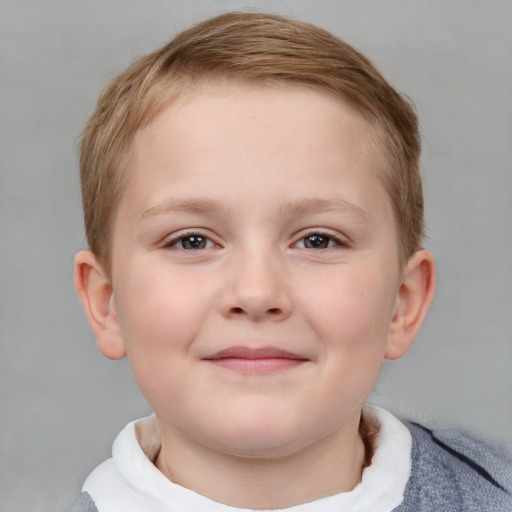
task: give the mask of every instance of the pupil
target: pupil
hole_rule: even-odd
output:
[[[205,238],[201,236],[197,236],[193,235],[183,239],[182,243],[182,247],[185,249],[199,249],[204,248],[206,244],[205,239]]]
[[[313,248],[326,248],[328,245],[328,237],[323,236],[319,235],[312,235],[308,237],[307,236],[305,245],[308,247]]]

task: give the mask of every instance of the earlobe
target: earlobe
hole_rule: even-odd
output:
[[[74,265],[74,281],[76,289],[84,307],[90,325],[96,338],[99,349],[108,359],[120,359],[126,356],[126,350],[121,333],[117,315],[117,310],[111,282],[97,258],[90,250],[83,250],[76,255]]]
[[[386,359],[396,359],[405,354],[416,336],[423,322],[433,297],[435,288],[435,263],[432,254],[424,249],[420,249],[410,257],[404,269],[401,285],[398,291],[397,300],[390,328],[385,356]]]

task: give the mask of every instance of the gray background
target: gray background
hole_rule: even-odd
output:
[[[89,470],[109,455],[112,439],[127,421],[150,412],[132,381],[126,361],[110,362],[99,355],[72,285],[72,255],[84,245],[77,174],[76,140],[102,84],[136,57],[154,48],[191,23],[227,10],[251,7],[289,14],[321,25],[346,39],[369,56],[398,89],[415,99],[425,140],[423,162],[429,233],[427,245],[437,256],[439,283],[436,297],[426,324],[410,353],[400,361],[387,364],[372,399],[403,415],[431,423],[453,424],[512,441],[512,198],[512,1],[436,0],[291,1],[51,0],[0,0],[0,409],[0,512],[66,510]]]

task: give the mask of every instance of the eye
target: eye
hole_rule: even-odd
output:
[[[335,237],[320,233],[311,233],[301,239],[297,242],[296,247],[300,248],[313,249],[325,249],[342,245],[348,245],[340,240],[335,238]]]
[[[168,241],[165,246],[170,247],[186,250],[199,250],[211,248],[216,245],[208,238],[200,234],[193,233],[181,236]]]

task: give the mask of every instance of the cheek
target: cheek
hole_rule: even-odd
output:
[[[205,318],[211,309],[212,293],[205,293],[198,278],[190,277],[186,272],[154,271],[150,265],[145,265],[143,270],[130,267],[119,278],[119,283],[123,283],[116,291],[116,301],[118,305],[118,317],[127,352],[135,377],[143,391],[158,381],[169,381],[167,388],[172,388],[174,383],[179,383],[181,368],[189,355],[191,346],[197,337]]]
[[[138,344],[143,338],[146,344],[157,345],[175,344],[179,339],[183,343],[194,334],[195,329],[200,328],[200,322],[212,301],[212,291],[207,289],[205,282],[201,277],[185,270],[183,272],[160,265],[160,269],[150,263],[127,269],[124,273],[127,277],[118,279],[123,286],[116,291],[119,318],[125,340],[130,344]]]
[[[363,267],[358,269],[340,269],[337,273],[317,277],[315,285],[306,296],[309,321],[325,344],[327,350],[350,353],[352,357],[359,355],[364,358],[373,355],[379,358],[385,349],[394,300],[393,287],[382,276],[386,274]]]
[[[377,272],[361,266],[356,269],[339,268],[334,272],[324,276],[316,275],[315,286],[309,288],[309,293],[302,294],[302,316],[307,320],[307,327],[318,341],[319,353],[322,371],[314,381],[314,390],[310,408],[310,416],[318,422],[318,417],[327,430],[335,428],[357,414],[374,387],[380,371],[384,357],[391,314],[391,289]],[[340,407],[333,407],[333,403],[337,403]]]

